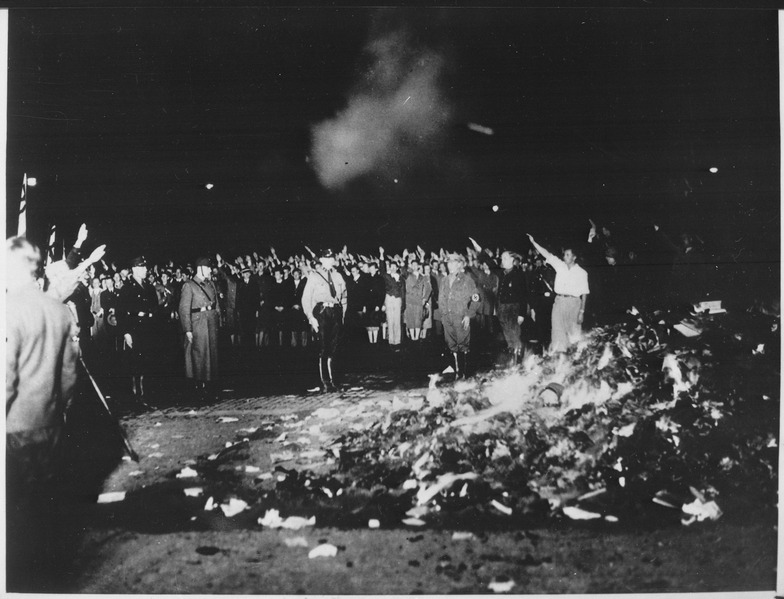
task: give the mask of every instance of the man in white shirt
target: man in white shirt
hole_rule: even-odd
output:
[[[586,301],[589,289],[587,272],[576,263],[577,257],[572,248],[565,248],[563,252],[563,261],[535,242],[533,238],[529,233],[528,237],[534,247],[545,259],[546,263],[553,267],[556,273],[554,285],[554,291],[556,295],[552,311],[552,328],[550,352],[561,352],[566,350],[570,344],[576,342],[579,338],[584,317]]]

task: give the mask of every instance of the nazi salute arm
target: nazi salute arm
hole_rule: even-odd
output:
[[[544,260],[550,259],[554,256],[535,241],[533,237],[528,233],[527,236],[532,244],[539,254],[540,254],[546,259]]]

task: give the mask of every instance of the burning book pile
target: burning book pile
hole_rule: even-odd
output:
[[[277,506],[288,515],[316,515],[316,526],[366,526],[371,518],[382,527],[423,525],[461,529],[523,526],[549,518],[610,522],[699,522],[718,519],[730,504],[746,501],[760,507],[776,505],[779,355],[754,351],[760,344],[778,348],[778,317],[758,314],[701,314],[692,318],[701,335],[684,337],[675,327],[681,318],[662,312],[643,315],[633,311],[626,322],[594,331],[565,354],[545,357],[530,355],[521,367],[492,372],[473,380],[439,384],[439,375],[432,376],[430,387],[417,398],[339,408],[333,418],[341,433],[322,444],[331,469],[327,475],[276,466],[277,477],[260,501],[264,506]]]

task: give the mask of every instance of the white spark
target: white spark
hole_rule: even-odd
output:
[[[468,128],[476,132],[481,133],[487,135],[493,135],[494,133],[493,129],[472,122],[467,124]]]

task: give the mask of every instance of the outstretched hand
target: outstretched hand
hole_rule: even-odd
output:
[[[87,226],[84,222],[80,227],[77,235],[77,239],[75,245],[76,247],[80,247],[87,238],[88,234]]]
[[[105,254],[105,249],[107,245],[103,244],[94,249],[87,261],[90,265],[101,260]]]

